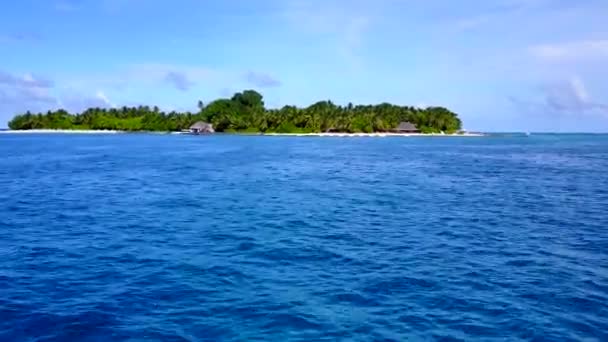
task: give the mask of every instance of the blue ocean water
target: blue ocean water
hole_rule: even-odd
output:
[[[545,135],[469,138],[335,138],[228,136],[114,135],[20,135],[0,134],[0,341],[329,341],[482,340],[607,341],[608,333],[608,135]]]

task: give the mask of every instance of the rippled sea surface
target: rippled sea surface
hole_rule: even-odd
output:
[[[608,341],[608,136],[580,135],[496,136],[480,138],[358,138],[132,135],[4,135],[0,136],[0,341],[312,341],[497,340]]]

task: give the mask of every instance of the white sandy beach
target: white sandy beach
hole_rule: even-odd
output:
[[[442,134],[432,133],[428,134],[422,133],[266,133],[261,135],[272,136],[300,136],[304,137],[308,136],[323,137],[481,137],[486,135],[480,133],[474,133],[452,134]]]
[[[125,133],[124,131],[110,130],[70,130],[56,129],[58,130],[50,129],[34,129],[30,130],[8,130],[0,131],[0,134],[116,134]]]
[[[226,133],[229,135],[245,135],[268,136],[286,136],[309,137],[482,137],[486,134],[480,133],[446,134],[440,134],[434,133],[430,134],[418,133],[414,134],[408,133],[256,133]],[[10,130],[0,131],[0,134],[98,134],[125,134],[130,132],[114,130],[64,130],[42,129],[35,129],[31,130]],[[183,134],[190,135],[190,133],[184,132],[142,132],[140,133],[161,134]],[[220,135],[224,135],[224,133],[219,133]]]

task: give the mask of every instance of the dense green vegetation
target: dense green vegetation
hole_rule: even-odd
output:
[[[254,132],[301,133],[333,131],[338,132],[377,132],[388,131],[396,127],[401,121],[408,121],[415,124],[422,132],[453,132],[461,129],[461,122],[456,114],[442,107],[431,107],[423,109],[405,106],[399,106],[386,103],[375,105],[356,105],[338,106],[329,101],[321,101],[305,108],[286,106],[280,109],[265,109],[262,95],[252,89],[235,94],[231,99],[218,99],[205,106],[200,100],[198,104],[199,111],[195,113],[161,112],[158,107],[151,108],[147,106],[114,108],[91,108],[79,114],[71,114],[64,110],[50,111],[46,113],[33,114],[29,112],[14,117],[9,123],[10,128],[16,130],[39,129],[99,129],[133,131],[176,131],[187,129],[197,120],[212,123],[217,132]]]

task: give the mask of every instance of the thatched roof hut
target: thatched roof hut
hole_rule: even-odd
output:
[[[420,130],[413,124],[409,122],[401,122],[393,131],[397,133],[420,133]]]
[[[190,127],[190,132],[195,134],[204,133],[214,133],[213,125],[209,123],[199,121],[195,123]]]

